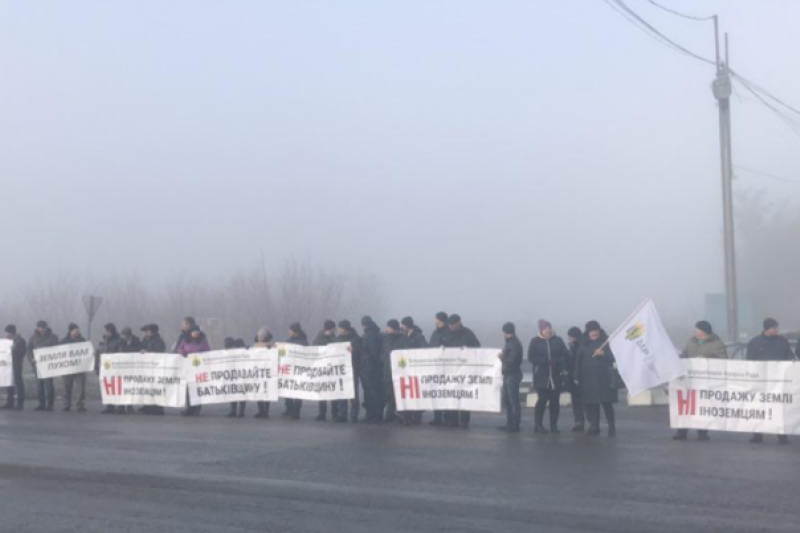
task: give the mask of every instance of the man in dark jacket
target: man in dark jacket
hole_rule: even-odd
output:
[[[63,382],[65,391],[64,406],[63,411],[68,413],[71,409],[74,386],[77,382],[78,388],[78,396],[75,409],[79,412],[85,412],[85,399],[86,377],[86,373],[80,373],[63,376]],[[69,344],[86,342],[82,335],[79,327],[72,322],[68,327],[68,333],[66,337],[61,340],[60,344]]]
[[[574,423],[572,431],[583,433],[585,426],[585,415],[579,387],[575,384],[575,371],[577,359],[579,355],[580,341],[583,335],[582,331],[577,327],[571,327],[568,331],[568,340],[569,358],[567,362],[567,370],[569,378],[568,389],[570,393]]]
[[[550,432],[554,434],[560,433],[557,426],[560,410],[560,394],[568,385],[566,366],[570,353],[562,339],[555,334],[551,324],[546,320],[538,320],[539,335],[531,340],[528,352],[528,358],[533,367],[533,387],[537,394],[537,400],[535,408],[535,419],[534,434],[548,434],[543,425],[544,414],[549,407]]]
[[[159,326],[155,324],[148,324],[141,328],[142,337],[141,348],[141,353],[166,353],[166,343],[160,335]],[[148,405],[150,406],[144,406],[138,410],[144,414],[161,416],[165,414],[163,406]]]
[[[373,424],[381,423],[383,419],[384,402],[382,353],[383,349],[383,339],[379,328],[369,316],[364,316],[361,321],[363,332],[361,339],[361,356],[360,369],[362,385],[364,389],[366,416],[362,422]]]
[[[27,344],[24,338],[18,334],[16,326],[12,324],[5,327],[6,338],[12,341],[12,360],[13,386],[8,388],[8,394],[6,404],[1,408],[4,410],[14,409],[23,411],[25,399],[25,391],[23,375],[23,366],[27,349]]]
[[[120,353],[137,353],[141,352],[142,346],[140,339],[134,335],[130,327],[124,327],[120,335],[122,343]]]
[[[446,338],[449,332],[447,321],[448,321],[448,314],[442,311],[436,314],[435,319],[435,329],[432,334],[428,343],[428,347],[433,348],[443,347],[446,343]],[[438,427],[443,425],[443,411],[437,410],[433,412],[434,416],[429,425]]]
[[[470,329],[463,326],[461,318],[458,314],[453,314],[448,317],[449,333],[445,340],[445,347],[452,348],[480,348],[480,343],[475,335]],[[471,417],[470,411],[449,411],[445,413],[445,425],[448,427],[460,427],[463,429],[468,429]]]
[[[497,429],[510,433],[516,433],[520,432],[521,408],[519,391],[522,378],[521,366],[523,357],[523,350],[522,345],[515,332],[515,325],[509,322],[503,325],[502,330],[505,341],[504,350],[498,355],[502,362],[503,387],[502,391],[503,405],[506,410],[507,424]]]
[[[384,419],[387,423],[398,422],[406,422],[402,415],[398,417],[392,379],[391,352],[404,349],[405,339],[401,329],[400,324],[396,319],[390,319],[387,324],[384,334],[383,351],[382,355],[383,373],[383,387],[384,389],[386,410]]]
[[[293,344],[303,346],[309,346],[308,338],[301,325],[297,322],[290,324],[289,333],[289,337],[285,342],[289,344]],[[302,406],[302,400],[296,399],[290,399],[286,398],[286,411],[283,416],[291,420],[299,420]]]
[[[99,374],[100,363],[101,359],[101,354],[105,354],[122,353],[123,341],[117,330],[116,326],[112,322],[105,325],[105,332],[98,355],[96,359],[95,366],[96,373]],[[125,414],[125,406],[121,406],[107,405],[101,414],[113,414],[118,412],[118,407],[121,413]]]
[[[362,379],[363,371],[363,342],[361,338],[348,320],[342,320],[339,324],[339,330],[335,342],[340,343],[350,343],[350,350],[353,370],[354,382],[354,390],[355,394],[354,399],[350,400],[350,421],[357,424],[360,411],[360,397],[359,385],[365,386]],[[344,419],[339,422],[344,422],[347,417],[347,401],[342,401],[339,408],[339,417]]]
[[[324,320],[323,329],[318,333],[313,342],[313,346],[326,346],[334,341],[336,334],[335,335],[336,324],[331,320]],[[318,407],[319,413],[315,421],[326,421],[327,418],[328,402],[324,401],[320,401]],[[332,402],[332,418],[335,420],[337,416],[337,407],[336,402]]]
[[[762,334],[752,339],[747,346],[747,350],[746,359],[752,361],[791,361],[796,359],[792,351],[790,345],[787,339],[779,334],[779,324],[774,318],[767,318],[763,324],[763,330]],[[758,443],[763,442],[763,434],[755,432],[749,442]],[[778,435],[778,440],[780,444],[788,444],[788,435]]]
[[[427,342],[420,328],[416,326],[412,317],[406,316],[401,321],[401,325],[405,339],[404,348],[406,350],[427,348]],[[418,425],[422,424],[422,411],[410,411],[403,414],[407,424]]]
[[[36,330],[30,339],[27,345],[28,356],[38,377],[38,373],[33,352],[37,349],[57,346],[59,343],[57,336],[54,334],[45,321],[38,321]],[[38,379],[37,384],[38,399],[39,405],[33,410],[38,411],[52,411],[54,406],[55,396],[54,382],[52,378]]]

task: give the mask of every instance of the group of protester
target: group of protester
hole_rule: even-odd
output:
[[[421,425],[423,412],[397,412],[389,358],[393,351],[432,347],[479,348],[481,344],[471,329],[464,326],[459,315],[440,312],[435,315],[435,328],[428,340],[411,317],[389,320],[383,331],[368,315],[361,319],[361,334],[346,320],[326,320],[312,342],[299,323],[291,324],[285,344],[325,346],[331,343],[350,343],[355,381],[355,399],[330,402],[330,415],[333,422],[395,423]],[[589,321],[582,330],[575,326],[568,330],[566,342],[556,334],[550,322],[540,319],[537,334],[529,343],[527,357],[533,368],[532,388],[537,396],[534,412],[534,434],[559,434],[560,397],[562,393],[570,393],[574,424],[571,431],[593,436],[600,435],[600,412],[604,412],[609,438],[616,435],[614,404],[618,402],[618,391],[623,385],[608,343],[608,336],[597,321]],[[66,336],[60,341],[45,321],[39,321],[28,343],[12,324],[6,327],[6,338],[13,340],[12,349],[14,387],[9,387],[5,409],[24,409],[25,389],[22,374],[26,353],[36,374],[33,350],[57,345],[86,342],[77,324],[70,324]],[[508,421],[498,429],[511,433],[520,432],[521,416],[520,387],[522,377],[523,347],[512,322],[501,326],[505,344],[498,356],[502,362],[502,404]],[[165,353],[167,348],[156,324],[142,326],[140,340],[127,326],[119,333],[114,323],[108,323],[97,355],[95,371],[99,373],[100,353]],[[778,321],[766,319],[762,334],[751,340],[747,350],[747,360],[769,361],[794,360],[795,356],[786,338],[778,334]],[[687,358],[728,358],[726,347],[708,321],[699,321],[681,356]],[[184,356],[211,351],[208,339],[192,317],[185,317],[173,352]],[[72,409],[73,396],[77,384],[76,411],[85,412],[86,374],[64,376],[64,412]],[[470,411],[434,411],[430,425],[466,429],[470,423]],[[53,411],[55,402],[54,383],[51,379],[37,379],[38,405],[34,411]],[[257,332],[252,347],[271,348],[277,343],[269,329],[263,326]],[[301,419],[302,400],[286,399],[283,417],[293,420]],[[134,412],[133,406],[107,406],[102,414],[128,414]],[[228,417],[245,417],[245,402],[233,402]],[[269,419],[270,402],[257,402],[256,418]],[[228,338],[224,342],[224,349],[249,348],[244,340]],[[329,402],[319,402],[317,421],[328,420]],[[187,397],[187,408],[180,413],[185,416],[199,416],[202,406],[191,405]],[[143,414],[164,415],[164,407],[146,406],[139,409]],[[686,441],[689,430],[679,429],[673,438]],[[709,440],[708,432],[700,430],[699,440]],[[755,433],[750,442],[762,442],[763,436]],[[779,435],[779,442],[788,443],[787,436]],[[544,425],[545,414],[549,414],[549,428]],[[367,413],[359,420],[362,405]]]

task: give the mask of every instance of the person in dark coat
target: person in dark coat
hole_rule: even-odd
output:
[[[597,321],[591,321],[586,324],[583,344],[580,349],[576,367],[576,379],[579,385],[587,418],[590,426],[586,434],[590,436],[599,435],[600,409],[602,405],[608,427],[608,437],[616,436],[614,405],[618,400],[618,391],[615,376],[616,371],[614,357],[607,343],[608,337]]]
[[[387,324],[384,334],[383,351],[382,355],[383,383],[386,410],[384,419],[387,423],[398,422],[405,423],[405,419],[397,413],[396,403],[392,379],[391,364],[391,352],[404,349],[405,339],[399,323],[396,319],[390,319]]]
[[[519,390],[522,377],[521,365],[523,358],[523,348],[519,339],[516,335],[515,325],[508,321],[502,328],[505,345],[499,357],[502,362],[503,385],[502,392],[502,404],[506,411],[507,421],[506,425],[497,429],[510,433],[520,433],[521,407]]]
[[[244,418],[246,402],[242,401],[239,402],[235,401],[230,403],[230,410],[226,417],[229,418]],[[223,350],[232,350],[237,348],[237,340],[231,337],[226,337],[223,341]],[[243,340],[240,344],[244,346]]]
[[[63,376],[63,381],[65,394],[63,411],[67,412],[71,411],[74,386],[77,382],[78,388],[78,396],[76,404],[76,410],[81,413],[86,411],[85,405],[86,373],[79,373]],[[60,344],[69,344],[86,342],[86,340],[82,335],[79,327],[72,322],[68,327],[68,334],[61,340]]]
[[[480,343],[474,333],[470,329],[463,326],[461,318],[458,314],[453,314],[448,317],[449,332],[445,339],[445,347],[452,348],[480,348]],[[460,427],[463,429],[468,429],[470,423],[471,415],[470,411],[447,411],[444,417],[446,427]]]
[[[383,416],[385,397],[383,386],[383,366],[382,362],[383,340],[379,326],[368,316],[364,316],[361,321],[363,332],[361,339],[361,380],[364,391],[366,415],[363,422],[371,424],[379,424],[383,422]]]
[[[119,353],[141,353],[142,345],[140,339],[134,335],[130,327],[124,327],[121,332],[120,337],[121,346],[120,347]],[[121,415],[134,413],[134,408],[131,404],[126,406],[117,406],[116,412]]]
[[[154,324],[148,324],[141,328],[142,337],[141,350],[142,353],[166,353],[166,345],[160,334],[158,325]],[[149,415],[164,416],[164,406],[148,405],[138,409],[141,413]]]
[[[123,342],[114,323],[107,323],[104,328],[105,332],[95,362],[95,373],[99,375],[99,371],[101,358],[101,354],[105,354],[122,353]],[[101,414],[116,414],[118,406],[124,414],[125,406],[107,405]]]
[[[435,314],[435,328],[428,342],[428,347],[433,348],[443,347],[446,343],[446,338],[449,333],[448,323],[447,325],[448,315],[444,311]],[[443,421],[444,412],[440,410],[435,410],[433,413],[433,420],[428,424],[435,427],[442,426],[444,422]]]
[[[253,348],[260,348],[269,349],[273,348],[275,344],[273,335],[267,327],[261,327],[257,332]],[[254,418],[261,419],[269,419],[270,402],[266,401],[259,401],[257,404],[257,412]]]
[[[554,333],[551,323],[546,320],[538,320],[539,335],[531,340],[528,351],[528,358],[533,367],[533,386],[538,396],[535,408],[535,422],[534,433],[541,434],[549,434],[543,424],[545,412],[549,408],[550,433],[559,434],[558,421],[560,410],[560,394],[568,385],[567,362],[569,358],[569,351],[563,340]]]
[[[585,426],[585,416],[583,403],[580,392],[580,388],[575,384],[575,370],[581,342],[583,335],[579,327],[571,327],[568,331],[568,341],[569,357],[567,361],[567,370],[569,379],[568,386],[568,390],[571,396],[571,401],[574,424],[572,432],[584,432]]]
[[[304,331],[300,323],[296,322],[290,325],[288,338],[285,343],[303,346],[308,346],[309,344],[307,335]],[[299,420],[302,406],[302,400],[296,399],[290,399],[286,398],[286,411],[282,416],[291,420]]]
[[[360,404],[360,397],[359,384],[366,390],[366,386],[362,378],[363,374],[363,341],[351,324],[349,320],[342,320],[339,324],[339,330],[335,342],[340,343],[350,343],[350,350],[352,362],[354,383],[354,388],[355,396],[350,402],[350,422],[355,423],[359,422]],[[347,419],[347,400],[341,400],[338,409],[339,422],[345,422]],[[337,417],[336,412],[332,416]]]
[[[38,321],[37,328],[27,344],[27,353],[30,361],[38,378],[38,371],[33,352],[37,349],[57,346],[59,343],[58,337],[54,334],[45,321]],[[53,379],[54,378],[37,379],[38,405],[34,410],[37,411],[53,411],[55,399],[55,391]]]
[[[12,362],[13,386],[8,388],[7,398],[6,402],[1,409],[6,410],[23,410],[25,401],[25,389],[23,375],[23,366],[27,349],[27,344],[24,338],[18,334],[16,326],[11,323],[5,327],[6,339],[12,340]]]
[[[747,348],[746,359],[750,361],[791,361],[796,359],[786,338],[779,334],[779,323],[774,318],[767,318],[763,324],[763,333],[749,341]],[[750,440],[751,443],[759,443],[763,442],[763,434],[755,432]],[[788,435],[778,435],[778,440],[780,444],[789,444]]]
[[[210,352],[211,348],[206,336],[196,324],[189,330],[189,335],[184,337],[177,346],[177,352],[185,358],[188,358],[191,354]],[[192,416],[200,416],[202,405],[191,405],[189,394],[187,389],[187,394],[186,409],[180,413],[183,416],[191,417]]]
[[[314,346],[326,346],[334,341],[336,337],[336,324],[331,320],[324,320],[323,329],[319,331],[312,344]],[[328,402],[324,401],[320,401],[318,405],[318,415],[315,421],[327,421]],[[337,410],[332,408],[332,417],[335,421],[337,414]],[[330,402],[333,404],[336,402]]]
[[[413,317],[407,316],[401,320],[401,326],[405,340],[403,348],[406,350],[427,348],[427,342],[420,328],[414,322]],[[401,414],[407,425],[421,425],[423,411],[409,411]]]

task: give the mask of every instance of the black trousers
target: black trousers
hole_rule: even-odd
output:
[[[65,391],[64,403],[66,408],[71,408],[75,385],[77,384],[78,392],[76,406],[79,410],[85,408],[86,373],[79,373],[81,374],[76,374],[64,376],[63,380]]]
[[[13,379],[14,385],[8,388],[7,401],[7,405],[20,407],[24,406],[25,398],[25,388],[23,376],[23,370],[24,356],[22,357],[13,357]]]
[[[586,416],[589,422],[591,429],[599,429],[600,417],[600,410],[601,404],[605,415],[607,424],[610,430],[611,429],[615,428],[615,415],[614,408],[612,403],[604,403],[600,404],[596,403],[584,404]]]
[[[573,412],[574,423],[577,425],[585,425],[585,414],[584,407],[581,394],[579,390],[576,389],[571,392],[572,414]]]
[[[292,399],[286,399],[285,402],[286,410],[285,415],[290,418],[295,419],[299,419],[302,407],[302,400]]]
[[[350,400],[350,420],[357,423],[360,412],[361,402],[361,395],[359,390],[361,386],[361,379],[359,373],[355,371],[354,376],[354,390],[355,394],[354,399]],[[347,416],[346,409],[344,415]]]
[[[246,402],[242,401],[243,402],[231,402],[230,405],[231,410],[229,415],[243,417],[245,413]]]
[[[560,410],[560,392],[552,389],[541,389],[536,391],[538,396],[534,411],[535,417],[535,423],[537,427],[542,427],[544,418],[545,411],[549,409],[549,416],[550,428],[553,430],[557,429]]]
[[[506,410],[507,422],[507,428],[518,429],[521,421],[521,407],[519,390],[522,377],[521,375],[503,376],[503,383],[502,394],[503,406]]]
[[[361,377],[361,381],[364,391],[365,405],[367,421],[372,422],[380,422],[384,418],[383,414],[385,406],[385,400],[384,385],[381,374],[375,372],[364,372]]]
[[[51,409],[53,408],[55,399],[55,391],[53,378],[49,378],[45,379],[38,379],[37,384],[37,388],[39,407]]]
[[[384,419],[388,422],[394,422],[397,418],[396,402],[395,400],[393,384],[391,381],[384,381],[383,384],[384,397],[385,413]]]

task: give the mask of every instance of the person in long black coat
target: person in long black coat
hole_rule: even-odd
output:
[[[554,334],[551,323],[545,320],[538,320],[539,335],[531,340],[528,351],[528,358],[533,366],[533,386],[538,396],[535,408],[535,422],[534,433],[541,434],[548,434],[543,425],[545,411],[549,409],[550,432],[557,434],[560,409],[560,396],[568,382],[567,369],[567,361],[569,357],[569,351],[563,340]]]
[[[449,332],[445,339],[445,346],[451,348],[480,348],[481,344],[471,329],[464,327],[461,318],[458,314],[453,314],[448,318]],[[471,415],[471,411],[445,411],[444,418],[446,427],[460,427],[463,429],[468,429],[470,423]]]
[[[615,362],[614,357],[607,343],[608,337],[597,321],[591,321],[586,324],[583,343],[580,349],[576,367],[576,380],[579,385],[586,413],[590,426],[586,434],[590,436],[599,435],[600,408],[603,408],[608,426],[608,436],[612,437],[616,436],[614,405],[618,400],[618,390],[615,375]]]
[[[349,343],[353,371],[354,393],[354,398],[350,400],[350,411],[349,418],[352,423],[357,423],[360,410],[360,401],[361,397],[359,387],[364,388],[361,377],[362,375],[362,340],[355,329],[352,326],[349,320],[342,320],[339,324],[338,334],[334,341],[338,343]],[[348,400],[340,400],[331,403],[334,405],[332,414],[335,422],[346,423],[348,419]]]
[[[523,357],[523,347],[516,333],[514,323],[508,322],[502,328],[505,344],[503,351],[499,354],[502,364],[503,385],[502,392],[502,402],[506,411],[507,421],[506,425],[497,429],[510,433],[516,433],[520,432],[521,408],[519,390],[522,377],[521,365]]]
[[[385,398],[383,387],[383,365],[382,361],[383,339],[380,329],[370,316],[364,316],[361,321],[363,332],[361,343],[360,370],[362,386],[364,390],[364,401],[366,412],[363,422],[373,424],[382,423]]]
[[[585,428],[585,416],[583,402],[580,392],[580,388],[575,384],[576,366],[583,335],[579,327],[573,327],[568,330],[568,338],[569,358],[567,361],[567,370],[569,378],[568,389],[571,396],[571,402],[574,424],[572,432],[583,432]]]
[[[404,345],[404,349],[408,350],[413,349],[422,349],[427,347],[427,342],[420,328],[416,326],[412,317],[406,316],[401,321],[401,325],[405,340]],[[423,411],[409,411],[401,414],[407,425],[421,425]]]
[[[435,328],[428,342],[428,347],[433,348],[441,347],[446,345],[446,339],[449,334],[448,322],[448,314],[442,311],[435,315]],[[433,420],[428,424],[437,427],[443,425],[444,421],[443,419],[444,411],[438,410],[433,411]]]
[[[302,346],[308,346],[309,344],[307,335],[298,321],[290,325],[288,338],[285,342],[288,344],[292,344]],[[296,399],[289,399],[287,398],[285,403],[286,407],[286,411],[282,416],[291,420],[299,420],[302,406],[302,400]]]
[[[405,337],[401,329],[399,322],[395,319],[390,319],[387,323],[383,339],[383,350],[382,354],[383,372],[383,383],[385,398],[385,412],[384,419],[386,423],[399,422],[404,422],[403,416],[398,416],[392,378],[391,363],[391,352],[404,349],[405,345]]]
[[[312,343],[313,346],[326,346],[331,343],[336,339],[336,324],[331,320],[325,320],[323,324],[323,329],[319,331]],[[328,409],[328,401],[320,401],[318,404],[318,415],[315,421],[326,421]],[[332,419],[335,421],[337,417],[337,411],[336,402],[330,402],[333,404],[332,415]]]

